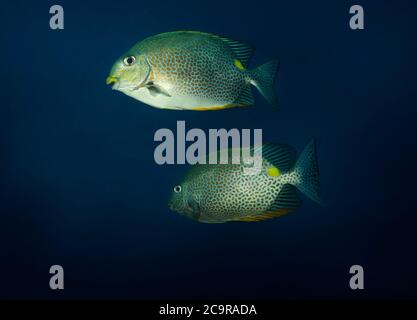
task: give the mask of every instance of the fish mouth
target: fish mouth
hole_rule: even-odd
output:
[[[177,211],[177,208],[175,207],[173,203],[169,202],[168,205],[169,209],[173,211]]]
[[[106,84],[110,86],[114,90],[118,89],[119,85],[118,79],[116,77],[112,76],[108,76],[106,80]]]
[[[124,92],[125,91],[136,91],[141,86],[134,85],[130,85],[124,86],[126,85],[121,85],[121,83],[119,80],[119,78],[112,76],[108,76],[106,79],[106,84],[110,86],[111,86],[112,90],[116,90]]]
[[[184,215],[185,213],[182,208],[179,207],[179,206],[172,203],[169,203],[168,205],[169,209],[177,213]]]

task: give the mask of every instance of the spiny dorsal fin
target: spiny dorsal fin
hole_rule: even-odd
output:
[[[296,153],[295,149],[289,146],[284,144],[264,143],[262,146],[262,155],[265,159],[278,168],[281,173],[285,173],[289,171],[294,165],[296,158]],[[255,152],[259,152],[259,148],[255,148]]]
[[[250,44],[224,37],[209,33],[205,33],[208,35],[214,38],[220,39],[224,44],[228,46],[228,48],[232,51],[235,58],[241,63],[244,68],[247,68],[249,61],[252,56],[255,49],[254,46],[250,45]]]
[[[251,57],[252,57],[254,51],[254,47],[252,45],[238,41],[223,37],[218,37],[230,48],[234,55],[237,60],[242,64],[244,68],[247,68],[249,62]]]
[[[244,68],[246,68],[253,53],[255,49],[253,45],[224,37],[216,35],[216,34],[197,31],[193,31],[187,30],[189,31],[177,31],[182,32],[198,34],[209,36],[214,38],[219,39],[229,47],[233,53],[234,57],[241,63]]]

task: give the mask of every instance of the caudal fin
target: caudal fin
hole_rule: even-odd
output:
[[[260,66],[251,72],[251,78],[252,76],[251,82],[260,92],[264,97],[273,107],[278,108],[278,102],[275,94],[273,89],[273,85],[274,81],[278,68],[278,60],[272,60]]]
[[[310,198],[321,205],[320,195],[319,171],[316,153],[316,146],[314,138],[305,148],[295,164],[294,171],[299,177],[299,181],[295,185],[296,187]]]

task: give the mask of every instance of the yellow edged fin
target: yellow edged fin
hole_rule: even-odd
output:
[[[234,63],[236,67],[240,70],[245,70],[245,68],[240,61],[236,59],[235,61],[234,59]]]
[[[236,107],[245,107],[245,105],[237,104],[229,104],[221,106],[216,106],[200,107],[196,107],[191,110],[200,111],[208,111],[221,110]]]
[[[275,211],[269,211],[263,214],[239,218],[238,221],[247,222],[256,222],[274,218],[282,216],[289,213],[290,212],[294,211],[296,209],[288,208],[290,209],[284,208],[286,209],[282,208]]]
[[[267,170],[269,176],[273,177],[277,177],[281,175],[281,174],[280,170],[276,167],[274,166],[270,166]]]

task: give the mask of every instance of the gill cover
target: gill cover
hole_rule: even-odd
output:
[[[201,210],[200,205],[193,195],[191,195],[189,194],[186,198],[186,212],[189,216],[191,218],[198,221],[201,215]]]
[[[143,55],[140,55],[137,59],[135,69],[136,77],[134,77],[139,79],[139,83],[135,89],[136,90],[142,87],[146,86],[147,82],[149,82],[151,73],[151,67],[149,63],[147,58]]]

